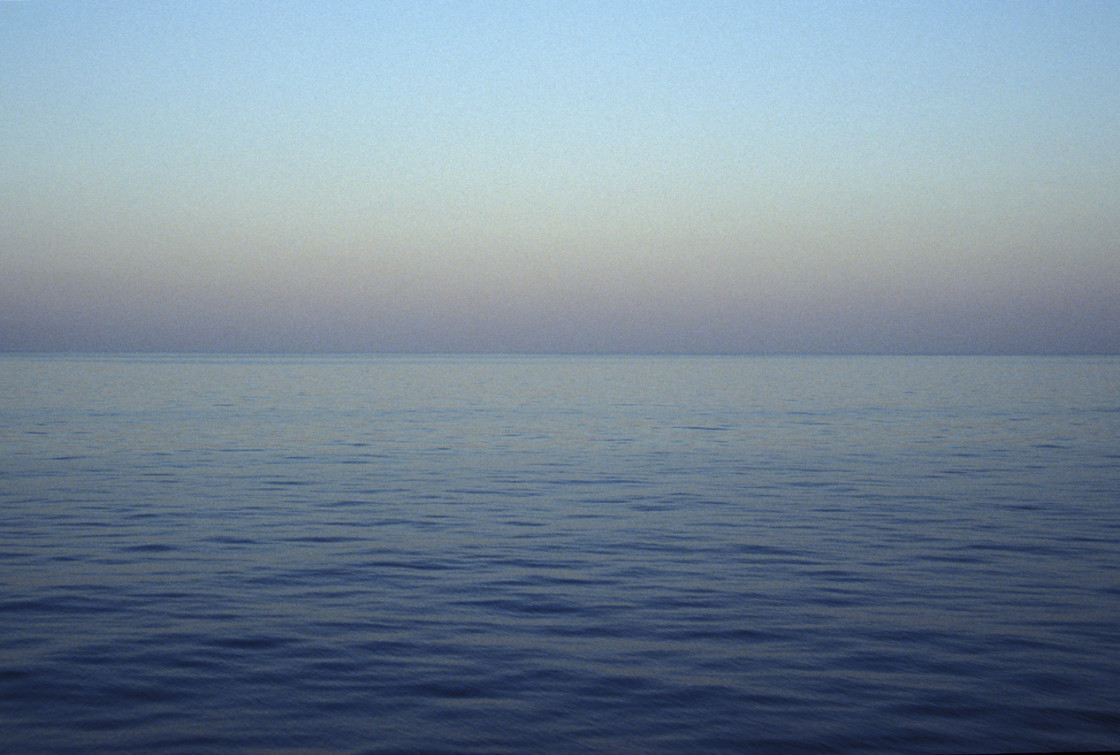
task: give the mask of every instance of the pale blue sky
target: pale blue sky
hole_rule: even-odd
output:
[[[0,3],[0,349],[972,352],[1120,352],[1120,3],[705,3],[701,2],[139,3]]]

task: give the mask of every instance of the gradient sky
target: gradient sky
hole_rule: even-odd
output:
[[[830,352],[1120,353],[1120,2],[663,3],[644,2],[105,3],[0,3],[0,350]]]

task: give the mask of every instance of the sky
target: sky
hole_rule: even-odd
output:
[[[1120,353],[1120,2],[468,2],[0,2],[0,351],[871,353]]]

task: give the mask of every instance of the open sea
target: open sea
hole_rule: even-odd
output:
[[[986,753],[1120,749],[1120,357],[870,357],[7,355],[0,356],[0,752],[22,753],[759,752]]]

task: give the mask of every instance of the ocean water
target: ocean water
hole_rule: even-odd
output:
[[[948,753],[1120,749],[1120,357],[935,357],[197,356],[0,355],[0,750],[6,753],[723,752]]]

